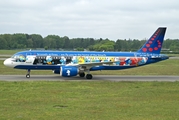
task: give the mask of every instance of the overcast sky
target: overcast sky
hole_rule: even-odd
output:
[[[174,38],[179,39],[179,0],[0,0],[0,34],[9,33],[11,34],[16,33],[40,34],[44,37],[53,34],[61,36],[59,37],[67,36],[70,38],[97,38],[95,39],[103,38],[103,39],[107,38],[111,40],[124,39],[142,39],[149,38],[158,27],[161,26],[167,27],[165,39],[170,38]]]

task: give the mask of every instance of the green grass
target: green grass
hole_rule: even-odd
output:
[[[168,59],[170,60],[162,61],[157,63],[144,66],[134,68],[130,69],[122,70],[117,70],[111,71],[113,70],[101,71],[90,72],[95,75],[99,74],[104,75],[179,75],[179,60],[175,59]],[[5,75],[13,75],[17,74],[20,75],[24,75],[26,74],[26,70],[22,70],[10,68],[3,65],[3,61],[0,61],[0,74]],[[51,75],[54,73],[50,70],[32,70],[31,73],[33,75]]]
[[[37,81],[33,82],[0,82],[0,90],[1,94],[0,101],[0,118],[5,120],[6,119],[21,119],[19,120],[38,119],[68,120],[115,120],[119,119],[126,120],[137,120],[141,119],[146,120],[158,120],[160,119],[165,120],[169,120],[179,119],[179,82],[121,82],[99,81],[81,81],[48,82]]]
[[[6,58],[6,59],[11,57],[12,56],[2,55],[1,54],[0,58]]]
[[[18,52],[22,51],[24,50],[0,50],[0,55],[12,55]]]
[[[179,54],[166,54],[170,57],[179,57]]]

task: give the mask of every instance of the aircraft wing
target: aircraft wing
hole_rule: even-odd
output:
[[[90,67],[102,65],[107,64],[111,64],[117,62],[117,61],[114,62],[110,61],[108,62],[91,62],[87,63],[75,64],[68,64],[65,66],[83,66]]]

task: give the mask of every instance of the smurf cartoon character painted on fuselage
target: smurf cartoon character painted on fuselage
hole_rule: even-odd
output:
[[[72,64],[77,64],[78,62],[77,56],[73,56],[72,60]]]
[[[115,62],[116,60],[115,65],[119,65],[118,66],[120,65],[120,61],[119,57],[115,57]]]
[[[85,63],[89,63],[91,60],[89,57],[85,57]]]
[[[131,63],[130,57],[126,57],[125,61],[125,65],[130,65]]]
[[[142,58],[138,63],[138,65],[141,65],[146,63],[147,62],[147,58],[143,57]]]
[[[19,56],[19,61],[22,62],[23,62],[27,59],[22,55]]]
[[[63,55],[60,60],[61,64],[64,65],[66,64],[66,59]]]
[[[53,60],[51,56],[47,56],[46,59],[47,60],[43,62],[49,64],[53,64],[55,63],[51,61]]]

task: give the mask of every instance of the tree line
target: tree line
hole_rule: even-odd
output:
[[[139,49],[146,41],[147,40],[128,39],[129,40],[123,39],[119,39],[115,41],[112,40],[99,38],[100,39],[88,38],[74,38],[70,39],[67,36],[61,37],[57,35],[49,35],[43,38],[41,35],[37,34],[30,34],[32,35],[26,34],[19,33],[15,34],[1,34],[0,37],[0,49],[39,49],[39,48],[47,50],[47,49],[63,50],[72,50],[81,51],[85,50],[96,51],[135,51]],[[163,44],[163,48],[164,48],[171,51],[179,51],[179,39],[166,39]]]

